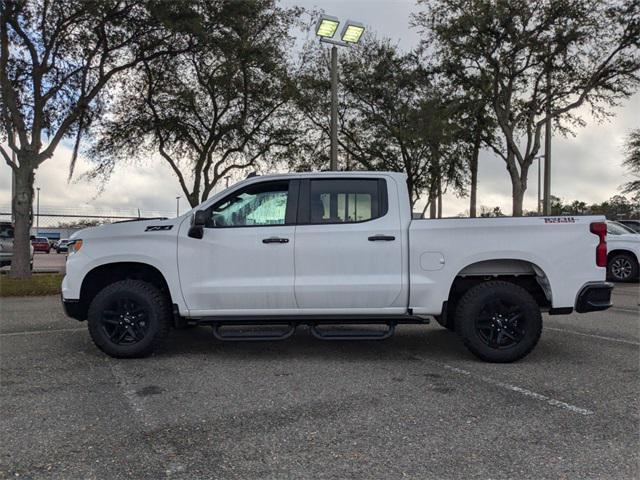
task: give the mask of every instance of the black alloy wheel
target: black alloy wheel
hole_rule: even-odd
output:
[[[113,300],[102,313],[101,322],[101,328],[111,342],[117,345],[131,345],[140,342],[146,335],[149,329],[149,312],[135,300],[124,296]]]
[[[481,310],[475,321],[476,332],[479,338],[490,348],[499,349],[511,348],[522,340],[526,332],[526,320],[519,305],[501,299],[496,297],[485,305]]]

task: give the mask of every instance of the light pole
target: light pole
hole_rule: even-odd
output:
[[[39,201],[40,187],[38,187],[36,188],[37,192],[37,199],[36,218],[36,236],[39,235]]]
[[[551,108],[551,65],[546,65],[546,87],[547,99],[545,111],[546,111],[545,130],[545,147],[544,184],[544,200],[543,211],[545,215],[551,215],[551,195],[550,191],[551,173],[551,137],[552,133]]]
[[[539,155],[533,158],[538,160],[538,174],[537,197],[537,215],[541,215],[541,208],[542,204],[541,195],[541,160],[546,157],[543,155]]]
[[[337,76],[337,46],[342,46],[347,47],[351,44],[357,44],[359,41],[365,29],[363,24],[351,20],[347,20],[341,32],[341,40],[334,40],[333,38],[340,23],[339,18],[327,15],[322,15],[318,21],[316,28],[316,35],[320,37],[320,42],[331,44],[331,109],[330,132],[331,149],[330,166],[330,170],[334,171],[337,170],[337,113],[338,109],[337,105],[338,101],[337,94],[338,81]]]
[[[179,201],[181,197],[180,196],[176,196],[176,211],[177,213],[176,215],[178,218],[179,214]]]

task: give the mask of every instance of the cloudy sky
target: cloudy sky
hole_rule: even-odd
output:
[[[36,173],[36,186],[40,187],[40,209],[63,211],[91,211],[132,213],[140,209],[143,215],[147,212],[167,214],[176,210],[176,196],[183,196],[176,179],[168,166],[156,159],[150,159],[141,166],[123,166],[118,168],[101,194],[96,184],[80,181],[66,182],[71,151],[68,143],[58,148],[54,157],[43,164]],[[637,94],[615,110],[615,118],[601,125],[592,121],[586,111],[584,117],[588,123],[587,127],[577,130],[574,138],[554,138],[552,149],[552,193],[568,201],[578,199],[588,202],[600,202],[617,193],[620,185],[625,181],[625,173],[621,165],[623,157],[622,146],[624,138],[632,129],[640,126],[640,94]],[[388,36],[403,48],[412,48],[418,41],[418,33],[409,27],[409,16],[416,8],[412,0],[344,0],[324,1],[284,0],[282,4],[321,8],[327,13],[343,19],[359,20],[380,36]],[[488,152],[483,152],[480,158],[478,204],[493,207],[499,204],[505,212],[511,212],[510,183],[503,161]],[[10,203],[10,169],[3,162],[0,166],[0,210],[5,211]],[[453,216],[468,209],[468,199],[447,195],[443,204],[444,215]],[[530,172],[528,189],[524,207],[533,211],[536,205],[537,171],[535,165]],[[77,173],[88,170],[88,162],[82,157],[78,163]],[[182,206],[187,207],[183,199]]]

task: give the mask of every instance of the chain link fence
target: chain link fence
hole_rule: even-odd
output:
[[[113,210],[74,208],[40,208],[39,212],[33,211],[31,234],[35,236],[44,236],[52,239],[67,238],[72,233],[83,228],[109,223],[137,219],[165,217],[170,218],[176,216],[176,212],[147,210]],[[0,222],[12,222],[11,209],[9,205],[0,205]]]

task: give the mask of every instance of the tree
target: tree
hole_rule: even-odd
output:
[[[44,161],[50,159],[63,138],[75,137],[72,166],[77,154],[82,133],[101,112],[109,94],[107,88],[115,79],[140,63],[171,54],[184,47],[179,35],[165,26],[187,24],[186,19],[191,18],[191,10],[178,2],[162,4],[162,8],[152,1],[103,0],[99,1],[47,0],[2,1],[0,8],[0,82],[2,103],[0,109],[2,128],[0,140],[5,141],[9,147],[1,146],[0,153],[13,172],[16,189],[11,208],[15,216],[15,241],[11,275],[15,277],[29,277],[29,235],[35,171]]]
[[[469,182],[469,198],[470,202],[469,217],[473,218],[477,217],[477,194],[479,155],[482,148],[498,145],[495,133],[497,126],[491,113],[489,103],[474,86],[472,81],[467,79],[463,82],[459,82],[456,87],[455,82],[450,82],[450,87],[455,92],[450,95],[455,99],[456,110],[455,115],[457,125],[464,126],[458,130],[459,142],[470,146],[466,151],[468,160]],[[447,79],[451,79],[447,72],[437,67],[441,74],[445,74]]]
[[[230,173],[251,167],[275,148],[287,146],[294,132],[285,111],[290,93],[286,56],[292,40],[289,32],[300,13],[300,9],[283,9],[276,6],[274,0],[252,0],[248,1],[201,1],[193,4],[201,16],[203,31],[197,33],[193,43],[198,46],[176,57],[152,59],[141,63],[133,80],[124,87],[124,93],[110,111],[110,117],[99,126],[98,140],[91,150],[93,156],[101,159],[97,172],[109,173],[119,161],[142,158],[156,152],[172,168],[187,199],[193,208],[206,199],[215,186]]]
[[[638,85],[640,22],[640,1],[618,2],[614,0],[419,0],[426,8],[414,17],[414,22],[426,34],[422,44],[435,48],[435,56],[451,71],[459,71],[455,78],[473,78],[484,99],[490,99],[491,110],[502,135],[503,144],[490,146],[505,162],[512,182],[513,215],[522,215],[522,204],[527,185],[528,171],[540,149],[542,131],[547,119],[552,119],[555,131],[565,134],[573,127],[585,124],[575,109],[587,104],[596,118],[608,116],[611,107],[632,94]]]
[[[626,183],[623,185],[623,193],[628,194],[632,194],[636,197],[640,197],[640,128],[632,131],[627,138],[625,145],[626,156],[623,162],[623,164],[631,175],[637,178]]]
[[[481,205],[480,210],[480,217],[485,218],[490,218],[501,217],[505,216],[502,212],[500,207],[498,206],[491,208]]]
[[[449,186],[459,189],[463,182],[462,157],[455,154],[455,140],[458,130],[451,114],[454,110],[450,102],[421,65],[416,52],[401,53],[387,40],[379,40],[369,34],[361,42],[341,55],[339,63],[340,80],[339,99],[339,148],[348,160],[349,168],[356,166],[370,170],[389,170],[406,172],[412,208],[426,191],[430,204],[435,205],[436,198]],[[298,150],[315,156],[305,165],[320,168],[328,164],[330,97],[329,61],[325,51],[311,45],[299,76],[297,104],[305,119],[305,135],[300,137],[304,145]]]

